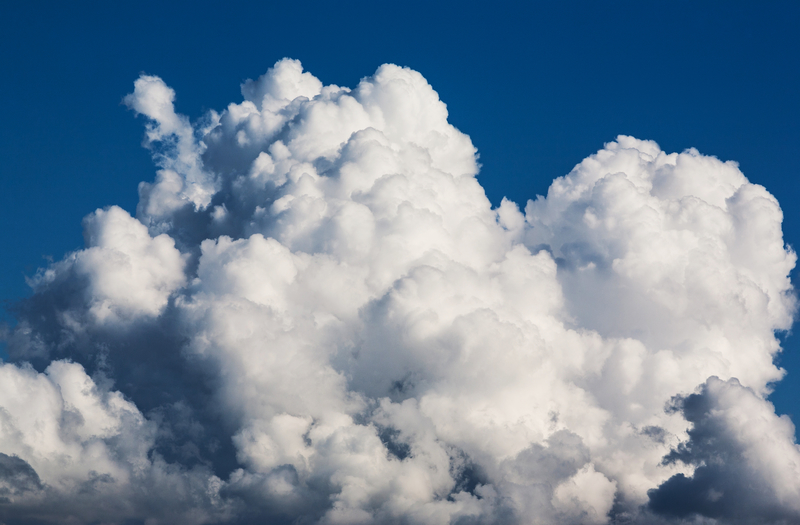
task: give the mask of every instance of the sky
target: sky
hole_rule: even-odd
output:
[[[0,281],[6,331],[4,409],[15,415],[13,400],[37,405],[52,436],[35,443],[6,436],[0,462],[6,522],[26,522],[35,507],[88,522],[97,517],[83,511],[100,500],[70,498],[77,486],[115,495],[103,511],[120,521],[154,516],[163,522],[222,523],[264,519],[309,522],[510,522],[534,515],[543,522],[606,523],[606,517],[669,523],[701,516],[720,521],[796,519],[800,466],[775,465],[769,449],[800,457],[784,415],[800,418],[800,344],[792,334],[794,263],[789,251],[800,239],[796,175],[800,125],[799,7],[789,2],[563,2],[542,4],[446,2],[280,4],[249,2],[108,4],[31,2],[0,7],[0,88],[6,123],[0,134],[3,264]],[[157,479],[198,499],[172,504],[136,487]],[[86,472],[58,470],[55,457],[90,458]],[[363,186],[372,174],[400,173],[408,181]],[[500,349],[496,361],[469,360],[480,346]],[[760,479],[755,497],[725,479]],[[335,448],[336,439],[359,443],[362,456]],[[383,455],[361,479],[357,469],[369,454]],[[360,107],[333,93],[331,85],[350,88]],[[402,214],[401,199],[436,216]],[[292,360],[264,356],[262,348],[281,348]],[[647,209],[682,233],[659,229]],[[724,215],[692,204],[694,199],[726,209]],[[58,406],[77,421],[66,432]],[[280,115],[255,125],[246,114]],[[319,224],[311,220],[320,201],[327,207]],[[472,377],[476,394],[457,388]],[[625,461],[647,466],[626,471]]]

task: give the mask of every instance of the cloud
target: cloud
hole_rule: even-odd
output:
[[[699,514],[736,522],[748,523],[766,520],[792,522],[800,517],[800,446],[793,444],[794,426],[786,416],[776,417],[773,406],[734,379],[726,381],[711,376],[695,394],[675,397],[673,407],[694,425],[688,432],[689,438],[664,458],[666,463],[680,462],[697,467],[691,477],[679,473],[649,492],[650,508],[659,513],[680,516]]]
[[[158,172],[155,184],[141,183],[139,188],[141,199],[139,206],[150,216],[164,218],[175,212],[183,206],[190,203],[201,208],[207,206],[216,190],[214,177],[204,169],[202,159],[203,145],[194,139],[195,132],[187,117],[175,113],[174,106],[175,92],[158,77],[143,75],[134,83],[135,91],[124,98],[124,103],[138,114],[143,115],[149,119],[145,143],[147,147],[162,146],[155,150],[155,160],[162,169]]]
[[[221,507],[216,517],[208,513],[218,496],[221,481],[202,469],[185,469],[149,453],[157,430],[120,392],[99,388],[79,364],[61,360],[51,363],[42,374],[27,366],[0,364],[0,441],[5,452],[0,457],[0,518],[8,522],[58,521],[94,522],[112,517],[116,522],[146,514],[166,522],[191,523],[225,516]]]
[[[288,58],[242,88],[243,100],[193,123],[174,111],[175,94],[159,77],[142,76],[125,103],[148,119],[146,141],[159,168],[154,183],[142,183],[136,218],[115,207],[93,213],[84,222],[86,245],[33,277],[34,295],[18,307],[19,323],[10,337],[0,414],[9,415],[0,464],[6,521],[36,519],[57,521],[68,512],[79,522],[104,521],[149,520],[153,523],[581,523],[735,522],[738,515],[767,522],[796,519],[797,468],[774,459],[798,455],[789,420],[777,417],[765,397],[783,373],[772,361],[780,346],[775,333],[791,327],[796,304],[788,276],[797,258],[783,243],[780,206],[763,187],[749,183],[736,164],[690,151],[667,154],[654,143],[622,135],[553,183],[547,195],[520,206],[506,199],[494,210],[477,181],[476,151],[468,137],[449,124],[446,106],[419,72],[387,64],[352,89],[325,85]],[[745,480],[757,489],[740,498]]]

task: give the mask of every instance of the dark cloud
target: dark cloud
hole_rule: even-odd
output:
[[[695,394],[675,397],[670,409],[680,412],[692,425],[688,433],[689,438],[663,458],[666,464],[681,463],[695,468],[691,475],[677,474],[648,492],[650,509],[659,514],[684,518],[697,515],[718,519],[729,523],[794,523],[800,521],[800,503],[795,498],[798,491],[798,449],[789,447],[784,455],[777,438],[786,432],[786,421],[775,416],[771,406],[757,398],[752,391],[744,387],[735,379],[723,382],[717,378],[711,378]],[[784,472],[775,472],[767,459],[771,456],[779,462],[785,462]]]
[[[0,504],[11,504],[13,497],[28,492],[41,490],[43,487],[38,475],[30,465],[19,457],[0,453]]]

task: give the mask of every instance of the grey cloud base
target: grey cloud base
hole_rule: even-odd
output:
[[[35,294],[18,307],[18,324],[7,338],[11,362],[0,364],[0,520],[9,523],[227,523],[418,524],[790,523],[800,521],[800,454],[791,420],[777,416],[765,396],[784,373],[772,363],[781,346],[774,333],[791,328],[796,304],[788,276],[797,259],[782,239],[780,206],[763,187],[749,183],[736,165],[691,150],[667,155],[654,143],[620,135],[524,207],[507,200],[493,210],[476,178],[476,151],[468,137],[447,123],[447,109],[421,74],[385,64],[353,89],[325,85],[288,58],[242,88],[243,100],[193,123],[173,110],[174,92],[158,77],[142,76],[124,102],[147,121],[146,140],[159,167],[154,182],[141,184],[136,218],[117,207],[97,211],[84,220],[86,247],[40,271],[31,281]]]

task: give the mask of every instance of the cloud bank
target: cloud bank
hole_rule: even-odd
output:
[[[791,328],[796,302],[788,276],[797,258],[782,240],[780,204],[763,187],[749,183],[736,165],[692,151],[665,153],[654,142],[621,136],[553,182],[547,194],[520,206],[506,199],[494,210],[477,180],[477,153],[468,136],[448,124],[446,106],[419,72],[386,64],[351,89],[325,84],[286,58],[258,79],[242,84],[243,99],[194,123],[174,110],[175,92],[156,76],[141,76],[124,102],[146,121],[146,142],[159,169],[153,182],[141,182],[135,218],[117,206],[97,211],[84,220],[86,247],[37,272],[7,342],[10,361],[0,364],[0,520],[10,523],[168,523],[419,524],[792,523],[800,520],[800,453],[789,418],[777,415],[766,397],[784,372],[772,363],[781,346],[775,334]]]

